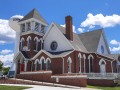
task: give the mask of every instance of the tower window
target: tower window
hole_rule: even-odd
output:
[[[38,51],[38,38],[35,38],[34,41],[34,50]]]
[[[25,43],[23,39],[21,42],[21,50],[23,50],[24,44]]]
[[[41,25],[41,33],[44,33],[45,27],[44,25]]]
[[[25,32],[25,24],[22,24],[21,27],[21,31],[24,32]]]
[[[39,31],[39,28],[40,24],[36,22],[35,25],[35,31]]]
[[[27,24],[27,31],[31,30],[31,26],[29,21]]]
[[[28,41],[27,45],[28,43],[28,50],[30,50],[30,47],[31,41],[29,37]]]

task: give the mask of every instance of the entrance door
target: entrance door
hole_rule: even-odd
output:
[[[101,64],[100,67],[100,71],[103,76],[106,72],[106,69],[105,64]]]
[[[21,66],[21,71],[24,71],[24,64],[21,64],[20,68]]]

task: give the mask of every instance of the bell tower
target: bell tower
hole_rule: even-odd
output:
[[[46,21],[39,13],[36,9],[34,9],[31,11],[19,21],[20,29],[20,42],[19,49],[22,53],[26,54],[27,57],[31,58],[39,51],[43,48],[43,40],[42,38],[45,32],[46,28],[48,25]]]

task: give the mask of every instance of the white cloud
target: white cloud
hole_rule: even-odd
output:
[[[0,54],[8,54],[14,51],[10,50],[5,49],[5,50],[0,51]]]
[[[109,47],[110,51],[115,52],[120,52],[120,42],[116,40],[111,40],[110,43],[112,46],[113,47]],[[116,45],[118,46],[115,46]]]
[[[86,20],[82,22],[80,26],[82,27],[86,27],[93,28],[96,26],[94,25],[98,25],[104,28],[107,27],[113,27],[117,25],[120,25],[120,16],[116,14],[110,15],[112,16],[106,16],[108,15],[105,16],[102,14],[93,15],[92,13],[89,13],[87,16]]]
[[[4,64],[5,68],[7,66],[11,66],[11,62],[13,61],[14,54],[12,53],[13,54],[1,55],[0,54],[0,59]]]
[[[109,47],[110,51],[115,52],[119,52],[120,50],[120,46],[116,47],[112,47],[114,48]]]
[[[110,43],[110,44],[115,45],[119,45],[120,43],[120,42],[119,42],[115,40],[111,40]]]
[[[85,29],[83,28],[78,28],[78,30],[77,28],[78,32],[83,33]]]
[[[15,31],[10,28],[8,22],[10,20],[0,19],[0,44],[2,44],[14,42],[15,38],[16,34],[15,36]],[[14,15],[16,16],[11,16],[14,17],[23,17],[19,15]]]

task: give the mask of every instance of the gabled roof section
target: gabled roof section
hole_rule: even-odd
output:
[[[69,42],[73,45],[74,49],[80,51],[88,53],[86,52],[88,52],[84,45],[83,44],[80,38],[78,37],[80,36],[74,33],[73,34],[73,41],[71,41]]]
[[[66,38],[65,33],[66,29],[65,31],[65,27],[61,26],[58,24],[53,22],[49,28],[47,32],[44,36],[44,39],[46,37],[50,30],[53,24],[54,25],[59,29],[59,31],[63,32],[62,33],[71,45],[74,49],[75,50],[83,51],[84,52],[88,52],[84,45],[83,44],[79,37],[80,36],[74,33],[73,34],[73,41],[70,41]]]
[[[30,60],[33,60],[37,58],[41,53],[44,53],[50,57],[53,58],[65,57],[66,56],[73,52],[74,52],[74,50],[63,52],[58,54],[58,52],[56,56],[56,54],[52,54],[49,52],[45,50],[41,50]]]
[[[33,9],[33,10],[28,13],[28,14],[24,16],[25,17],[21,19],[20,22],[31,18],[34,18],[41,21],[42,22],[46,24],[48,24],[46,21],[39,13],[36,9]]]
[[[65,29],[65,27],[61,26],[58,24],[54,22],[54,23],[63,34],[66,34]]]
[[[30,58],[26,52],[25,51],[21,51],[21,52],[26,59],[30,59]]]
[[[100,38],[103,31],[102,29],[98,29],[100,30],[96,30],[84,33],[80,34],[79,33],[79,37],[85,47],[86,47],[87,51],[92,52],[96,52],[97,50]]]

